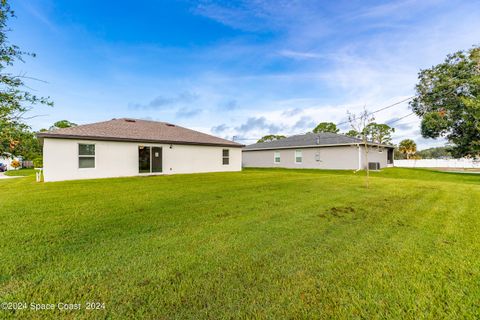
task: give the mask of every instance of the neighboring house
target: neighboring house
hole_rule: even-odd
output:
[[[125,118],[38,133],[38,137],[43,141],[43,159],[44,181],[53,181],[130,176],[160,174],[193,173],[208,172],[241,171],[241,149],[243,145],[230,141],[168,123]]]
[[[294,168],[337,169],[364,169],[368,166],[365,157],[365,148],[361,139],[351,137],[339,134],[329,133],[308,133],[303,135],[297,135],[282,139],[270,142],[258,143],[246,146],[243,150],[242,155],[244,167],[271,167]],[[390,145],[381,145],[373,143],[368,143],[368,162],[372,162],[379,163],[381,168],[393,165],[393,153],[394,147]]]

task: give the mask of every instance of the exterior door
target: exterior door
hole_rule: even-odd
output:
[[[152,147],[152,156],[151,154],[152,160],[152,172],[159,173],[157,172],[162,172],[162,148],[160,147]]]
[[[389,164],[393,164],[394,153],[394,149],[392,148],[388,148],[387,155],[387,163]]]

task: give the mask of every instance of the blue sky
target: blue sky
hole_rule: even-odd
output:
[[[371,111],[412,96],[418,71],[442,61],[446,54],[480,44],[480,1],[342,1],[158,1],[16,0],[11,3],[18,17],[11,21],[10,41],[38,55],[14,67],[12,72],[26,74],[44,81],[28,81],[37,94],[51,96],[55,103],[55,107],[37,107],[30,114],[39,116],[29,121],[33,129],[48,127],[57,120],[66,119],[81,124],[121,117],[143,118],[171,122],[227,138],[234,136],[251,139],[270,133],[291,135],[309,131],[320,121],[343,122],[347,111],[358,112],[365,106]],[[395,143],[404,138],[414,138],[421,147],[441,145],[443,141],[420,139],[419,120],[413,115],[395,123]],[[411,113],[405,103],[376,114],[377,122],[389,122]],[[247,144],[255,141],[241,140]]]

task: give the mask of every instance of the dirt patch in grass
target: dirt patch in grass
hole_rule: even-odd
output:
[[[348,206],[340,206],[336,207],[333,207],[326,210],[322,213],[318,215],[323,218],[328,217],[341,218],[346,216],[350,216],[356,212],[357,211],[355,208]]]

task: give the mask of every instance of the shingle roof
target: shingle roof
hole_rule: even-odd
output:
[[[301,135],[296,135],[279,140],[275,140],[270,142],[257,143],[250,145],[246,146],[243,150],[247,151],[252,150],[270,149],[287,148],[312,147],[321,146],[350,145],[355,144],[362,143],[362,140],[354,137],[350,137],[345,135],[332,133],[308,133]],[[373,142],[368,144],[374,144]]]
[[[86,139],[93,140],[122,141],[147,142],[185,144],[222,146],[235,147],[242,147],[243,145],[224,139],[196,131],[168,123],[143,120],[121,118],[123,119],[113,119],[109,121],[101,122],[73,127],[38,133],[37,137],[42,138]]]

